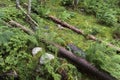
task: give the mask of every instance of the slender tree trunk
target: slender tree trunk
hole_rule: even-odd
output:
[[[79,1],[80,0],[73,0],[73,4],[74,8],[77,8]]]
[[[16,0],[16,7],[19,8],[20,2],[20,0]]]
[[[31,12],[31,4],[32,0],[28,0],[28,12],[29,16]]]

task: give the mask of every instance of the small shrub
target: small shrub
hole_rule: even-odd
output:
[[[117,80],[119,80],[120,79],[119,75],[120,77],[120,67],[119,69],[120,65],[119,62],[118,62],[120,58],[120,55],[119,55],[115,53],[117,52],[112,49],[107,47],[103,44],[97,44],[99,43],[95,44],[92,44],[87,51],[88,55],[87,53],[87,60],[94,64],[94,65],[100,69],[104,70],[110,73],[113,77],[117,78]]]

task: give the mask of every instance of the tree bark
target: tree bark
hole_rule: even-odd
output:
[[[20,0],[16,0],[16,7],[19,8],[20,2]]]
[[[29,16],[31,12],[31,4],[32,0],[28,0],[28,12]]]

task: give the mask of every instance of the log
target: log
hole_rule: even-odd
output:
[[[88,62],[84,59],[74,55],[74,54],[69,51],[68,51],[64,48],[60,46],[56,45],[53,46],[56,46],[58,49],[58,53],[63,56],[63,57],[68,59],[69,60],[83,73],[85,73],[89,75],[89,76],[93,76],[96,80],[117,80],[115,78],[108,74],[98,70],[98,69],[93,66]]]
[[[84,31],[81,30],[76,28],[76,27],[69,24],[56,18],[56,17],[49,15],[48,18],[49,18],[54,22],[61,25],[62,26],[66,28],[70,29],[75,32],[82,35],[87,39],[89,39],[95,41],[101,42],[106,44],[108,46],[118,51],[119,52],[120,52],[120,48],[115,46],[116,45],[110,44],[112,43],[107,43],[99,39],[98,39],[93,35],[88,34],[87,36],[84,32]]]
[[[40,39],[40,41],[48,45],[52,45],[56,47],[58,50],[58,55],[61,55],[65,58],[69,60],[82,72],[88,74],[88,75],[93,77],[97,79],[98,80],[117,80],[115,78],[108,74],[100,71],[96,68],[93,66],[88,62],[86,60],[75,55],[71,52],[66,50],[66,49],[54,43],[47,41],[43,39]],[[15,21],[11,21],[15,23],[12,23],[17,26],[18,27],[19,27],[24,31],[28,33],[29,33],[33,34],[30,32],[28,31],[31,31],[27,28],[25,29],[23,28],[24,26],[21,27],[21,25],[16,25]]]
[[[33,34],[35,33],[31,30],[20,24],[15,21],[11,20],[10,22],[9,20],[9,25],[10,23],[13,27],[14,26],[18,27],[24,31],[29,34]]]
[[[79,34],[84,35],[84,32],[82,30],[78,29],[71,25],[69,25],[69,24],[58,19],[53,16],[48,16],[48,18],[49,18],[58,24],[59,24],[64,27],[68,28]]]

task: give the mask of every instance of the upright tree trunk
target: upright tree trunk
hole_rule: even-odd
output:
[[[28,14],[32,13],[31,12],[31,4],[32,0],[28,0]]]
[[[16,7],[19,8],[20,2],[20,0],[16,0]]]

